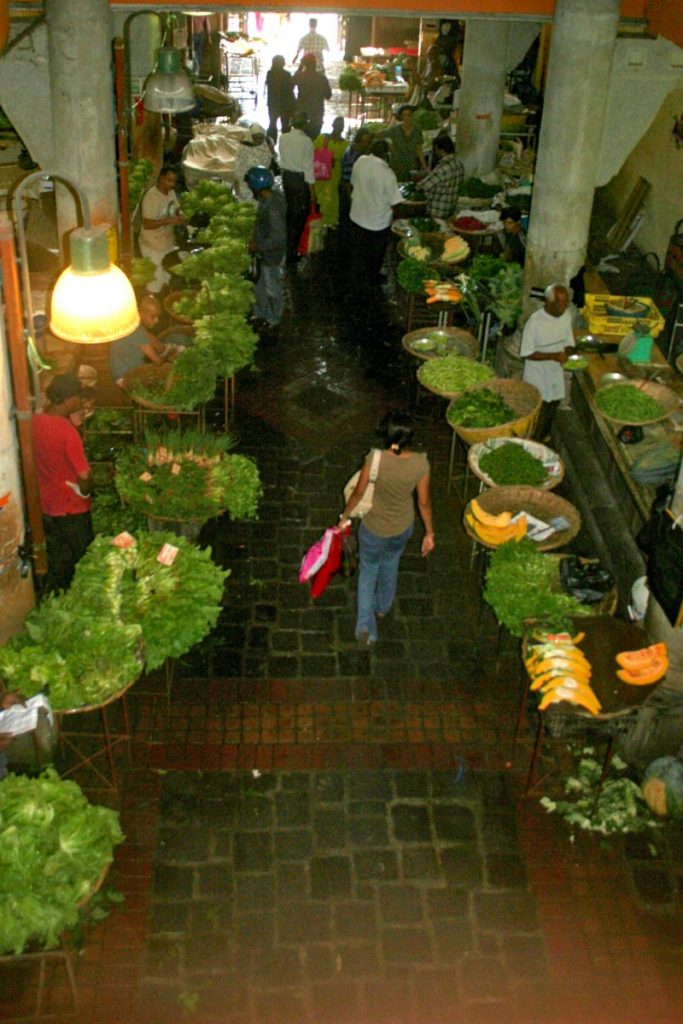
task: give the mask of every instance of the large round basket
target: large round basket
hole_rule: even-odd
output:
[[[537,542],[538,550],[547,551],[564,546],[578,534],[581,526],[581,518],[579,512],[571,503],[549,491],[525,486],[503,486],[484,491],[476,499],[481,508],[490,515],[499,515],[505,511],[514,515],[523,511],[546,523],[557,517],[563,517],[569,524],[566,529],[556,531],[545,540]],[[475,534],[464,517],[463,524],[469,536],[483,546],[493,548],[497,545],[488,544]],[[471,512],[471,501],[466,506],[465,513]]]
[[[478,354],[480,345],[475,336],[461,328],[449,327],[426,326],[404,334],[402,341],[402,345],[409,354],[424,360],[428,360],[440,356],[456,353],[472,358],[476,358]]]
[[[470,445],[497,437],[530,437],[535,427],[542,404],[540,392],[532,385],[518,379],[496,378],[469,390],[489,389],[501,396],[514,413],[514,418],[506,423],[488,427],[469,428],[453,424],[448,419],[449,406],[446,414],[449,425],[466,444]]]
[[[170,291],[163,301],[163,307],[170,317],[178,323],[187,325],[191,325],[194,321],[191,317],[174,312],[174,304],[181,299],[187,297],[192,297],[197,294],[196,290]]]
[[[665,386],[651,381],[625,381],[600,387],[595,394],[594,402],[597,412],[605,419],[617,425],[645,425],[660,422],[666,419],[678,408],[679,400],[677,394]],[[607,414],[600,407],[597,401],[599,395],[617,387],[622,388],[627,386],[636,388],[661,404],[665,411],[661,414],[645,420],[621,419]]]
[[[420,385],[434,394],[442,398],[454,400],[461,396],[466,389],[456,392],[451,392],[440,390],[431,385],[424,380],[424,375],[423,371],[426,364],[424,362],[417,368],[417,377]],[[493,377],[483,382],[483,384],[489,384],[494,382],[497,378]],[[466,390],[473,390],[471,388]]]
[[[172,382],[171,372],[172,368],[172,363],[164,363],[159,365],[155,364],[146,364],[133,370],[126,374],[123,380],[123,388],[132,400],[142,407],[161,412],[173,411],[173,407],[164,403],[164,393],[169,390]],[[140,382],[146,387],[152,387],[158,394],[158,401],[135,394],[130,387],[136,382]]]
[[[480,459],[489,452],[505,445],[515,445],[523,447],[543,464],[547,474],[546,479],[542,484],[536,485],[543,490],[550,490],[558,486],[564,476],[564,464],[561,458],[554,450],[543,444],[524,438],[491,438],[473,445],[468,450],[468,465],[473,474],[488,487],[495,487],[500,486],[480,468]]]

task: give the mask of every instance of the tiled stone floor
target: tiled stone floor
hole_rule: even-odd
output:
[[[239,377],[236,428],[242,449],[257,456],[266,489],[259,522],[251,525],[216,522],[204,534],[218,560],[232,569],[220,622],[211,636],[177,666],[170,693],[163,674],[139,682],[130,693],[131,759],[121,763],[121,806],[126,842],[118,852],[111,878],[127,902],[91,931],[76,964],[84,1024],[192,1021],[196,1024],[274,1024],[281,1021],[482,1024],[675,1024],[683,1019],[681,870],[683,842],[672,829],[657,858],[639,843],[608,843],[582,834],[573,845],[562,822],[544,814],[536,798],[519,799],[528,750],[521,746],[513,764],[511,738],[520,693],[516,651],[480,604],[478,575],[459,524],[461,502],[445,481],[450,439],[439,402],[426,398],[417,409],[419,434],[433,465],[437,549],[428,560],[420,559],[416,537],[402,564],[397,603],[373,652],[358,651],[353,640],[354,583],[337,579],[315,604],[295,578],[302,551],[339,512],[341,486],[372,441],[378,414],[389,405],[407,405],[414,366],[402,352],[399,306],[355,307],[339,299],[337,266],[326,258],[289,276],[287,313],[279,337],[262,344],[258,374]],[[7,1019],[31,988],[0,986],[0,1019]],[[56,975],[50,989],[53,1006],[64,1005],[62,979]],[[331,391],[343,394],[343,402],[327,402]],[[70,1019],[58,1008],[53,1020]]]

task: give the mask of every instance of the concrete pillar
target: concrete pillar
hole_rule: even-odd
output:
[[[543,114],[535,175],[525,269],[525,297],[531,285],[543,286],[555,282],[568,282],[582,266],[585,258],[601,145],[620,6],[619,0],[557,0],[554,19]]]
[[[468,175],[485,175],[497,166],[501,119],[507,74],[521,61],[539,30],[539,24],[532,22],[512,22],[499,19],[473,18],[466,21],[462,69],[462,83],[457,132],[458,155],[463,162]]]
[[[89,200],[93,224],[117,225],[118,215],[115,156],[114,102],[112,68],[112,26],[108,0],[45,0],[45,14],[47,19],[54,148],[53,166],[48,169],[72,177],[83,189]],[[73,204],[61,187],[58,191],[58,223],[60,236],[78,224]]]
[[[0,317],[0,644],[4,643],[10,636],[19,630],[24,620],[34,605],[33,581],[30,575],[22,577],[19,564],[18,549],[24,539],[25,526],[15,427],[10,415],[14,402],[11,390],[8,357],[5,342],[4,320]]]

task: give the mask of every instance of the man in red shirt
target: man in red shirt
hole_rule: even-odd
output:
[[[90,510],[91,500],[89,496],[91,485],[90,468],[86,458],[81,436],[70,420],[71,416],[79,411],[88,392],[73,374],[64,374],[54,377],[46,389],[46,404],[44,410],[33,417],[33,436],[41,506],[47,546],[48,572],[46,586],[48,590],[60,590],[69,586],[77,563],[94,537]]]

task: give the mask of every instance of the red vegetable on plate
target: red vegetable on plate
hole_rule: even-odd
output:
[[[454,228],[467,231],[477,231],[486,229],[486,225],[475,217],[463,216],[455,219],[451,222]]]

